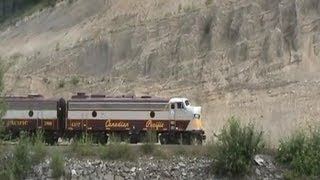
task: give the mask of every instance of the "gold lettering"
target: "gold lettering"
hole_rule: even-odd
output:
[[[159,121],[153,122],[152,120],[148,120],[146,123],[145,127],[148,128],[154,128],[158,130],[160,128],[164,128],[164,123]]]
[[[8,122],[8,126],[27,126],[28,125],[28,121],[24,120],[11,120],[9,121]]]
[[[105,127],[108,128],[125,128],[129,127],[129,123],[127,122],[122,121],[112,122],[111,120],[107,120],[105,124]]]
[[[71,127],[74,127],[79,128],[81,126],[81,122],[71,122]]]
[[[52,126],[53,124],[53,122],[51,121],[44,121],[44,126]]]

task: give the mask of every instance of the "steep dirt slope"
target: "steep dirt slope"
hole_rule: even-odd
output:
[[[299,124],[306,125],[306,120],[315,123],[319,115],[319,95],[318,91],[320,83],[319,75],[320,29],[320,1],[316,0],[201,0],[180,1],[158,0],[140,0],[136,1],[126,0],[79,0],[71,4],[63,2],[54,7],[25,18],[14,26],[0,30],[0,52],[2,59],[8,63],[6,92],[11,94],[37,92],[51,96],[67,96],[77,91],[114,94],[128,93],[170,96],[175,95],[187,96],[196,103],[203,106],[207,132],[218,131],[224,123],[227,117],[233,114],[241,116],[245,120],[253,119],[270,134],[270,140],[273,141],[284,135]]]

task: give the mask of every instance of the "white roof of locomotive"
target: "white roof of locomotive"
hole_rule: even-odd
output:
[[[171,98],[169,101],[169,103],[182,102],[183,102],[189,99],[186,98],[176,97],[175,98]]]

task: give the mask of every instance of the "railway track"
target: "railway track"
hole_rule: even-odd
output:
[[[198,147],[205,146],[204,144],[202,145],[189,145],[171,144],[165,144],[165,145],[158,143],[151,143],[156,146],[167,147]],[[58,147],[61,146],[71,146],[72,144],[72,142],[63,141],[58,143],[54,145],[52,145],[46,144],[46,146]],[[17,145],[18,143],[18,141],[4,141],[0,143],[2,144],[0,145],[4,145],[8,146],[12,145]],[[145,143],[138,143],[134,144],[130,143],[122,142],[119,144],[125,144],[133,147],[137,146],[141,146]],[[99,144],[92,143],[94,144],[90,144],[94,147],[95,146],[99,146]],[[111,143],[107,143],[106,146],[107,146]]]
[[[163,153],[164,155],[173,158],[173,156],[186,155],[186,156],[195,157],[206,157],[208,154],[208,146],[204,145],[188,145],[170,144],[162,145],[159,143],[154,143],[154,147],[153,152],[148,155],[154,156],[158,156],[157,152],[161,151],[162,155]],[[74,155],[78,154],[77,150],[75,150],[71,143],[58,143],[60,144],[52,145],[47,145],[45,146],[49,154],[54,153],[58,151],[63,153],[65,154]],[[140,156],[144,154],[143,145],[143,143],[132,144],[128,143],[121,143],[128,145],[130,149],[130,151],[140,157]],[[101,150],[101,146],[97,144],[91,144],[93,145],[89,145],[90,152],[90,156],[95,157],[97,157],[100,152],[105,150],[103,147]],[[11,142],[5,141],[7,142],[2,142],[2,145],[9,149],[13,150],[19,142]],[[106,144],[105,146],[106,148],[111,144]],[[86,145],[84,145],[85,149],[87,149]],[[112,148],[120,148],[116,146]],[[77,149],[80,148],[81,144]]]

